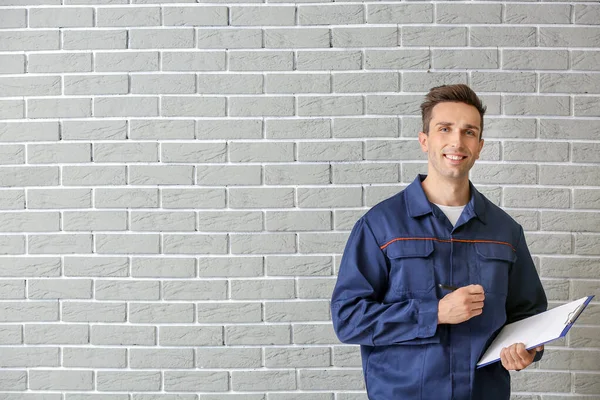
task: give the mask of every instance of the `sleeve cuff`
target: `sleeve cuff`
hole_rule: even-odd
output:
[[[418,336],[420,338],[426,338],[434,336],[436,332],[438,324],[438,301],[422,301],[419,303],[418,316],[418,327],[419,325]]]

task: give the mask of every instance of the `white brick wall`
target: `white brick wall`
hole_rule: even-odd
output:
[[[488,104],[484,151],[471,176],[481,190],[523,224],[552,306],[593,293],[600,298],[600,6],[595,2],[348,2],[203,0],[189,4],[141,0],[0,0],[0,346],[0,400],[365,400],[358,348],[339,344],[332,331],[328,303],[343,246],[354,221],[370,207],[406,186],[426,165],[415,139],[420,126],[419,105],[428,88],[445,83],[469,83]],[[596,300],[565,339],[548,345],[543,362],[513,376],[514,400],[600,400],[600,304]]]

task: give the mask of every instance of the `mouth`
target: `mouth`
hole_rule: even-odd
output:
[[[459,162],[467,158],[467,156],[458,155],[448,154],[444,154],[444,157],[449,160],[453,162]]]

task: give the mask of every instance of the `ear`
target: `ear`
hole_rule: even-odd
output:
[[[428,152],[428,136],[427,134],[423,132],[419,132],[418,138],[422,151],[426,153]]]
[[[482,138],[479,142],[479,147],[476,159],[479,159],[480,153],[484,145],[484,141]]]

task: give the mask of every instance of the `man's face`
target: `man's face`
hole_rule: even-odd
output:
[[[478,158],[483,145],[483,140],[480,140],[481,132],[480,116],[478,110],[473,106],[458,102],[444,102],[436,105],[432,110],[432,116],[429,126],[429,133],[419,132],[419,140],[423,151],[428,153],[429,174],[437,174],[440,178],[455,179],[468,179],[468,173]]]

